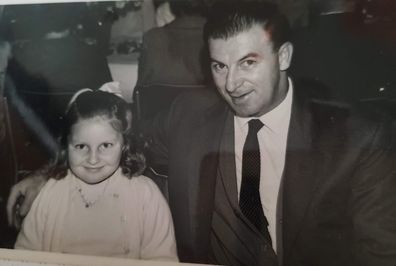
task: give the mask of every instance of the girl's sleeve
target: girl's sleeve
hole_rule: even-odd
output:
[[[147,178],[148,189],[144,192],[143,213],[143,235],[141,244],[140,257],[142,259],[178,261],[175,236],[173,223],[169,207],[164,197],[156,185],[151,180]]]
[[[43,250],[43,241],[45,224],[47,215],[46,210],[47,210],[46,205],[48,205],[48,197],[46,196],[48,189],[48,181],[47,183],[40,192],[36,199],[34,201],[30,210],[26,216],[23,221],[21,230],[18,235],[14,248],[16,249],[39,250]]]

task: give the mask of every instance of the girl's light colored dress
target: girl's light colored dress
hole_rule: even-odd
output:
[[[99,184],[89,185],[76,178],[70,171],[66,177],[59,180],[49,179],[34,202],[30,211],[24,221],[14,248],[79,254],[122,257],[141,259],[177,260],[176,244],[172,219],[167,202],[155,184],[146,176],[133,177],[129,179],[122,174],[119,168],[111,177]]]

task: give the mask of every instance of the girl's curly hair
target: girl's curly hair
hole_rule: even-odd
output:
[[[48,175],[53,178],[60,179],[67,175],[68,165],[68,155],[67,151],[69,138],[71,133],[72,126],[82,119],[88,119],[96,117],[101,117],[107,119],[114,129],[122,134],[124,146],[123,146],[120,164],[123,174],[129,178],[142,174],[145,168],[145,156],[143,155],[144,141],[133,133],[132,126],[132,114],[130,106],[121,98],[109,92],[97,91],[85,91],[79,95],[69,106],[65,116],[63,126],[59,140],[60,147],[56,157],[48,169]]]

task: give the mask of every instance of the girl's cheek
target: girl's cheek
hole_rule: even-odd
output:
[[[69,162],[76,163],[81,162],[85,160],[87,156],[85,154],[77,152],[69,152]]]

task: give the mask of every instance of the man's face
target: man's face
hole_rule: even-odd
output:
[[[276,107],[284,98],[287,92],[287,76],[285,71],[288,67],[290,63],[292,48],[290,43],[286,43],[277,51],[273,50],[273,45],[269,35],[260,25],[254,25],[250,29],[237,34],[227,39],[209,39],[209,48],[211,60],[211,69],[214,81],[220,93],[237,115],[242,117],[257,116],[261,116]],[[284,49],[291,54],[285,56]]]

